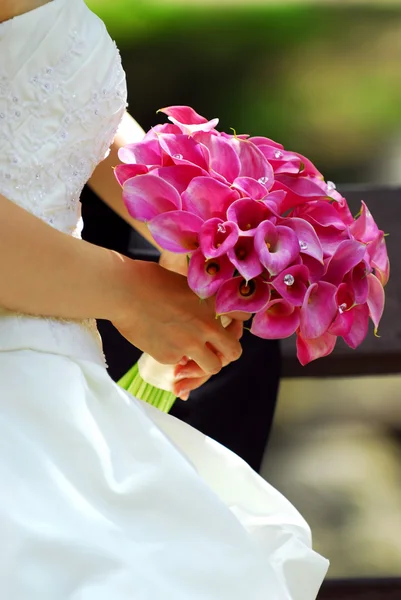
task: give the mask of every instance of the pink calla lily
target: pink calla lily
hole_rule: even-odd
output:
[[[253,236],[256,230],[261,223],[269,219],[273,214],[269,207],[262,202],[255,201],[249,198],[240,198],[230,205],[227,211],[227,219],[236,223],[243,236]]]
[[[325,227],[312,222],[313,227],[319,239],[323,252],[323,256],[326,258],[330,257],[334,254],[341,242],[351,239],[347,230],[340,231],[333,226],[329,226]]]
[[[386,245],[384,233],[381,230],[379,237],[373,242],[367,245],[367,249],[370,260],[371,267],[375,269],[375,274],[384,287],[387,284],[390,273],[390,265]]]
[[[369,310],[369,315],[372,320],[374,324],[375,330],[375,335],[377,332],[381,318],[383,314],[385,301],[385,296],[383,287],[379,279],[373,274],[367,275],[369,289],[367,303]]]
[[[157,138],[152,138],[147,140],[130,144],[119,149],[118,154],[119,158],[123,163],[145,165],[162,165],[162,153],[159,142]]]
[[[230,312],[243,311],[253,313],[258,312],[266,306],[270,298],[270,286],[260,277],[253,279],[249,281],[245,281],[242,277],[235,277],[224,282],[217,293],[216,300],[216,311],[219,316]]]
[[[238,227],[235,223],[228,221],[224,223],[222,219],[214,218],[205,222],[202,226],[199,237],[200,248],[207,259],[214,258],[226,254],[228,250],[234,247],[238,240],[239,236],[239,231]]]
[[[152,219],[148,224],[149,230],[157,244],[168,251],[178,253],[189,253],[194,251],[199,248],[199,233],[203,223],[202,219],[191,213],[184,211],[171,211],[159,215]]]
[[[274,182],[274,173],[270,164],[259,149],[248,140],[244,140],[237,137],[232,137],[230,142],[239,157],[241,167],[238,176],[241,177],[249,177],[254,179],[266,187],[267,191],[271,189]]]
[[[333,283],[336,287],[341,283],[345,275],[353,269],[362,260],[366,250],[365,245],[355,240],[345,240],[339,244],[335,252],[328,262],[326,272],[324,276],[324,280]]]
[[[268,138],[261,136],[254,136],[249,138],[249,141],[256,145],[259,148],[264,146],[273,147],[278,150],[282,150],[284,149],[283,145]]]
[[[123,187],[123,199],[129,212],[132,217],[140,221],[149,221],[159,214],[179,209],[181,208],[181,199],[176,189],[171,185],[158,177],[148,173],[126,180]]]
[[[198,114],[195,110],[188,106],[170,106],[157,111],[166,114],[171,122],[179,127],[183,134],[190,135],[198,131],[211,131],[218,125],[219,119],[215,118],[209,121],[205,118]]]
[[[263,339],[284,339],[289,337],[295,333],[299,326],[300,320],[300,310],[282,298],[278,298],[270,301],[264,309],[256,314],[253,319],[251,329],[251,333]]]
[[[197,166],[206,171],[208,170],[209,156],[206,147],[196,142],[193,138],[183,134],[179,135],[165,134],[159,134],[158,140],[163,151],[170,157],[174,164],[192,164]]]
[[[200,250],[196,250],[191,256],[188,269],[188,285],[201,299],[205,299],[215,295],[223,283],[233,277],[234,272],[234,268],[226,256],[222,256],[207,260]]]
[[[365,304],[356,306],[349,312],[352,316],[352,323],[348,332],[342,336],[347,345],[354,349],[358,347],[363,341],[367,335],[369,323],[369,307]]]
[[[271,209],[279,217],[279,208],[284,200],[286,195],[286,192],[282,190],[277,190],[275,191],[270,191],[266,198],[262,200],[264,204],[271,208]]]
[[[194,165],[186,164],[182,164],[180,165],[174,165],[166,167],[159,167],[151,170],[151,174],[159,177],[174,187],[180,195],[185,191],[193,179],[197,177],[201,176],[205,173],[201,168]]]
[[[297,216],[307,220],[314,226],[319,225],[322,227],[333,227],[340,231],[346,230],[348,228],[339,215],[337,210],[328,201],[317,201],[297,207],[295,212]]]
[[[263,266],[268,270],[271,275],[277,275],[284,269],[292,263],[299,254],[299,244],[297,236],[292,229],[284,226],[276,226],[269,221],[263,221],[258,227],[255,233],[254,242],[256,251]]]
[[[223,177],[224,182],[232,183],[239,175],[241,167],[240,161],[237,154],[234,149],[226,138],[208,133],[202,132],[195,135],[193,138],[207,149],[209,156],[209,168],[215,173]]]
[[[301,173],[305,176],[321,177],[320,173],[310,160],[303,156],[295,152],[290,152],[271,144],[261,143],[256,144],[270,163],[272,164],[275,174],[298,175]],[[249,139],[254,143],[254,138]]]
[[[252,237],[248,237],[240,236],[237,241],[234,247],[228,249],[227,255],[231,262],[236,268],[240,274],[245,280],[249,280],[255,278],[263,272],[263,267],[255,250],[253,239]]]
[[[250,177],[237,177],[233,182],[233,187],[240,191],[241,195],[244,197],[250,198],[254,200],[262,200],[268,197],[268,192],[265,186],[254,179]]]
[[[370,270],[369,266],[367,265],[365,261],[361,261],[348,273],[345,279],[353,289],[354,297],[355,304],[365,304],[367,300],[368,296],[368,284],[367,275],[369,274]]]
[[[364,202],[362,200],[362,206],[360,215],[350,226],[350,231],[354,238],[362,242],[367,243],[372,242],[378,239],[380,235],[380,232],[369,210]]]
[[[190,183],[185,191],[182,195],[183,208],[199,216],[206,221],[211,218],[221,218],[225,221],[228,207],[237,199],[239,195],[237,191],[232,189],[226,185],[210,177],[202,177],[195,177]]]
[[[273,286],[283,299],[293,306],[302,306],[308,286],[308,279],[309,273],[307,267],[301,264],[285,268],[272,282]]]
[[[319,186],[313,179],[305,177],[299,177],[288,175],[276,175],[273,190],[283,190],[287,193],[280,207],[280,211],[284,212],[299,205],[310,202],[324,199],[326,196]]]
[[[119,184],[123,186],[126,181],[138,175],[146,174],[149,170],[146,165],[128,164],[118,164],[114,169],[114,174]]]
[[[337,287],[327,282],[319,282],[311,285],[306,292],[303,305],[301,311],[300,332],[302,337],[309,340],[321,337],[328,329],[337,315],[338,308],[336,300]]]
[[[182,134],[182,130],[177,126],[171,123],[162,123],[164,124],[159,124],[152,127],[145,135],[143,139],[146,140],[153,139],[157,139],[160,134],[171,134],[178,135]]]
[[[307,254],[323,264],[323,250],[318,237],[312,225],[303,219],[295,218],[288,218],[283,221],[283,225],[292,229],[296,234],[299,241],[300,250],[301,254]]]
[[[321,280],[326,270],[326,264],[318,261],[311,256],[306,254],[301,254],[301,260],[302,264],[308,269],[308,279],[310,283],[315,283]]]
[[[338,288],[336,296],[336,303],[338,308],[337,315],[327,331],[337,336],[343,336],[348,334],[351,329],[354,318],[353,310],[355,303],[354,293],[350,284],[342,283]]]
[[[336,336],[329,333],[325,333],[321,336],[313,339],[304,339],[301,335],[297,335],[297,339],[296,343],[297,347],[297,357],[302,366],[304,366],[312,361],[329,355],[334,349],[337,340]]]

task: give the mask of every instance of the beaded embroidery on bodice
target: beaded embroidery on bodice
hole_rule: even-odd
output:
[[[0,24],[0,193],[7,198],[66,234],[79,235],[77,226],[80,214],[79,197],[83,187],[99,162],[106,156],[126,108],[126,81],[119,54],[102,21],[89,10],[83,0],[53,0],[37,9]],[[58,319],[16,314],[0,308],[0,352],[29,348],[43,352],[60,354],[105,364],[95,320],[71,322]]]
[[[39,8],[0,25],[0,193],[63,232],[73,234],[79,218],[79,197],[83,187],[99,162],[106,156],[126,107],[126,80],[117,48],[108,35],[103,23],[88,9],[82,0],[54,0]]]

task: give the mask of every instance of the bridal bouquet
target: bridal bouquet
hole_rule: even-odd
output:
[[[217,314],[221,316],[232,311],[245,311],[253,314],[251,333],[265,339],[282,339],[295,334],[298,359],[302,365],[332,352],[339,336],[352,348],[356,348],[367,335],[369,319],[373,320],[375,335],[384,309],[384,287],[390,274],[384,232],[379,229],[364,202],[357,218],[352,216],[346,201],[331,182],[326,182],[315,166],[306,158],[267,138],[224,133],[217,130],[218,119],[207,120],[185,105],[162,109],[171,122],[152,128],[141,142],[129,145],[120,150],[119,157],[123,164],[116,166],[115,174],[123,189],[123,197],[131,217],[146,223],[154,239],[163,249],[188,256],[188,285],[202,299],[215,296]],[[120,383],[139,397],[168,412],[175,398],[172,393],[173,367],[160,365],[145,354]]]

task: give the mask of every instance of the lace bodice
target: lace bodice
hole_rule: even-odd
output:
[[[117,48],[108,35],[104,25],[86,6],[83,0],[53,0],[43,6],[0,25],[0,193],[58,229],[67,233],[74,233],[79,217],[78,202],[81,191],[96,166],[106,155],[126,107],[126,82]]]
[[[0,193],[9,199],[61,231],[77,236],[79,217],[79,197],[83,187],[96,166],[107,154],[126,107],[126,82],[117,48],[110,38],[103,23],[88,9],[83,0],[53,0],[39,8],[0,24]],[[104,363],[95,321],[75,322],[10,313],[0,308],[0,350],[15,350],[28,348]]]

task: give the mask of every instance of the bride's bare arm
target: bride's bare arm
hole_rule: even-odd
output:
[[[153,239],[146,225],[132,218],[129,214],[122,199],[122,191],[120,186],[113,174],[113,168],[120,163],[118,156],[118,150],[125,145],[129,143],[133,143],[141,140],[145,133],[138,123],[126,112],[124,116],[113,144],[111,148],[109,156],[97,166],[89,182],[90,186],[97,195],[112,209],[153,245],[160,250],[161,250]]]
[[[0,195],[0,268],[2,283],[0,287],[0,305],[11,310],[33,314],[76,319],[93,317],[110,319],[115,317],[115,306],[122,292],[122,278],[127,261],[118,254],[92,245],[57,231],[42,221]]]
[[[179,361],[183,354],[189,355],[207,372],[218,372],[223,362],[235,360],[241,353],[240,345],[233,335],[225,331],[214,317],[213,306],[199,300],[188,288],[185,277],[164,269],[156,264],[128,259],[115,252],[95,246],[62,233],[56,230],[0,195],[0,306],[10,310],[31,314],[77,319],[92,317],[111,320],[127,339],[162,362],[174,364]],[[221,355],[220,359],[212,349]]]

